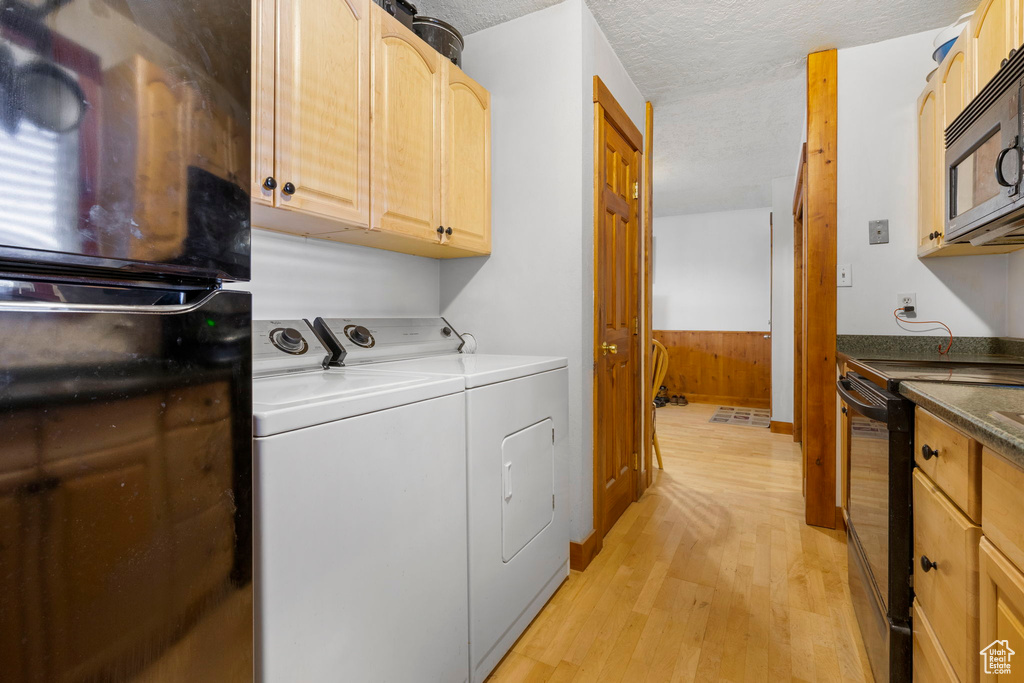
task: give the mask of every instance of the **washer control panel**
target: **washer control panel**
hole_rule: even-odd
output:
[[[319,337],[334,354],[333,363],[348,366],[458,353],[464,341],[457,331],[443,318],[319,318],[314,319],[313,326]]]
[[[331,363],[333,356],[323,345],[308,323],[303,320],[253,320],[253,377],[259,377],[297,372],[321,370]]]

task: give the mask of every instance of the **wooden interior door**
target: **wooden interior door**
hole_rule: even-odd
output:
[[[277,63],[275,124],[275,175],[277,186],[275,204],[343,221],[355,227],[367,227],[369,223],[370,125],[370,31],[369,0],[340,0],[327,6],[315,0],[293,0],[277,3],[278,52]]]
[[[490,252],[491,210],[491,189],[490,158],[491,139],[490,94],[453,64],[445,63],[445,102],[444,149],[442,177],[442,224],[453,233],[445,235],[444,242],[485,254]]]
[[[370,228],[440,242],[438,230],[441,218],[441,178],[442,82],[444,74],[440,55],[397,20],[378,8],[374,8],[373,134],[373,193]]]
[[[637,497],[640,407],[642,398],[639,370],[639,186],[642,137],[600,81],[595,77],[595,350],[594,358],[595,426],[595,526],[601,539]]]

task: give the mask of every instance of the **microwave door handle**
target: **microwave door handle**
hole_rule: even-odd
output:
[[[859,413],[868,418],[879,422],[888,423],[888,412],[885,407],[867,404],[856,397],[853,392],[853,386],[849,379],[842,377],[837,380],[837,391],[850,406]]]
[[[995,240],[999,239],[1020,229],[1020,225],[1012,225],[988,231],[969,240],[970,245],[977,247],[983,246]]]

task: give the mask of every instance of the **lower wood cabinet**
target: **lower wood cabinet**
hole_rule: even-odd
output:
[[[942,649],[934,630],[916,600],[913,607],[913,682],[918,683],[959,683],[959,679]]]
[[[977,551],[982,529],[970,521],[945,495],[939,488],[918,469],[914,474],[914,587],[917,603],[929,620],[942,650],[948,658],[959,680],[965,682],[978,681],[978,670],[975,665],[978,649],[978,555]]]
[[[1024,573],[987,539],[982,539],[980,546],[980,637],[981,647],[987,651],[985,658],[979,653],[976,665],[985,681],[1024,681]],[[1009,660],[1010,673],[995,673],[1001,669],[1002,654],[998,651],[1007,649],[1014,651]]]

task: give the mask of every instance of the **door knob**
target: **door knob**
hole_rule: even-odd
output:
[[[277,188],[277,183],[276,179],[269,175],[264,181],[262,185],[266,190],[271,191]]]
[[[618,350],[617,345],[613,344],[603,343],[601,347],[602,351],[603,351],[603,355],[608,355],[609,353],[613,354],[617,354]]]
[[[921,449],[922,455],[925,460],[930,460],[930,459],[939,455],[939,450],[931,448],[928,444],[924,444]]]
[[[296,188],[294,184],[290,182],[286,182],[282,189],[282,193],[289,196],[293,195],[296,191]]]
[[[939,567],[936,562],[932,561],[926,556],[922,554],[920,562],[922,569],[926,573]]]

